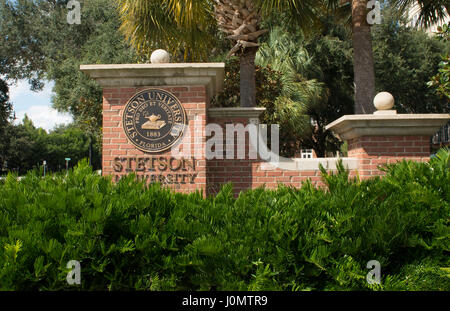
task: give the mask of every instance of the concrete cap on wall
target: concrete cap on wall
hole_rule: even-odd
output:
[[[363,136],[406,136],[433,135],[450,120],[450,114],[364,114],[360,115],[346,115],[327,125],[326,129],[332,131],[338,135],[341,139],[346,140],[352,139]]]
[[[208,101],[222,90],[224,79],[224,73],[225,63],[153,63],[151,64],[110,64],[88,65],[80,65],[80,70],[92,77],[103,87],[134,87],[157,86],[205,86]]]
[[[389,92],[379,92],[374,99],[374,105],[377,110],[372,114],[350,115],[346,115],[327,125],[325,130],[330,130],[337,134],[341,139],[346,140],[352,139],[363,136],[430,136],[434,134],[450,120],[450,114],[397,114],[397,110],[391,110],[395,102],[394,97]]]
[[[267,109],[263,107],[228,107],[224,108],[220,107],[221,108],[209,108],[207,112],[208,117],[217,118],[247,118],[251,119],[254,118],[258,118]]]

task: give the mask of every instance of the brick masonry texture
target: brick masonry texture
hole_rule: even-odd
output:
[[[146,153],[135,148],[128,140],[122,127],[122,115],[127,101],[136,93],[144,89],[157,88],[170,92],[178,98],[186,110],[189,122],[190,137],[183,137],[183,148],[190,148],[195,158],[195,183],[186,182],[168,185],[171,189],[182,192],[191,192],[195,190],[201,190],[205,195],[217,193],[223,184],[233,183],[235,195],[241,191],[264,186],[268,189],[276,189],[280,183],[295,187],[301,187],[302,183],[308,180],[317,187],[325,187],[321,180],[320,170],[302,171],[289,171],[276,168],[267,168],[266,162],[260,159],[248,159],[250,149],[248,135],[246,134],[245,142],[237,141],[237,137],[226,137],[226,124],[248,124],[248,118],[207,118],[206,92],[204,86],[179,86],[151,87],[144,87],[104,88],[103,93],[103,165],[102,170],[104,175],[122,176],[136,170],[139,159],[146,157],[163,157],[169,160],[172,156],[170,150],[160,153]],[[408,159],[421,162],[430,160],[430,138],[426,136],[365,136],[348,141],[348,157],[359,159],[359,169],[351,171],[350,176],[358,176],[363,179],[383,174],[378,168],[381,165]],[[206,123],[215,123],[222,126],[224,135],[223,152],[223,159],[205,160],[204,153],[208,137],[204,136]],[[244,144],[245,160],[226,159],[225,144],[226,140],[234,140],[235,146]],[[120,172],[116,172],[113,165],[116,158],[136,160],[129,163],[124,159],[124,169]],[[141,176],[149,173],[137,170],[136,175]],[[172,173],[168,170],[160,173],[166,175]]]
[[[177,86],[153,87],[149,86],[145,87],[107,88],[103,89],[103,140],[102,169],[103,175],[109,175],[120,176],[130,173],[126,169],[128,165],[126,159],[136,159],[130,162],[129,167],[136,175],[144,175],[152,173],[148,172],[135,171],[138,160],[147,157],[164,157],[169,161],[172,156],[171,150],[158,153],[146,153],[134,147],[128,140],[122,126],[122,117],[125,106],[130,98],[138,92],[146,89],[155,88],[164,90],[174,94],[185,108],[189,122],[189,129],[192,134],[190,139],[183,137],[183,145],[192,150],[203,147],[205,143],[205,137],[193,135],[195,130],[204,132],[204,128],[206,123],[206,106],[205,102],[206,94],[205,86],[189,86],[183,87]],[[197,189],[206,191],[206,161],[196,158],[195,169],[196,176],[194,185],[188,182],[169,185],[172,189],[182,192],[190,192]],[[113,163],[116,158],[123,158],[125,168],[120,173],[114,170]],[[188,173],[186,172],[171,172],[167,169],[162,175],[181,173]],[[195,129],[193,120],[198,120]]]
[[[285,171],[277,168],[269,169],[262,168],[266,162],[260,159],[250,159],[250,147],[248,134],[246,134],[244,147],[245,153],[245,160],[238,160],[226,159],[226,153],[224,149],[223,159],[213,159],[207,161],[207,188],[210,195],[218,192],[221,186],[230,182],[233,184],[233,189],[236,196],[241,191],[259,187],[264,187],[267,189],[276,189],[280,183],[288,186],[299,187],[309,179],[315,186],[323,186],[320,175],[320,171]],[[226,140],[232,140],[233,138],[226,137],[226,125],[240,123],[247,127],[248,119],[214,118],[208,118],[208,123],[213,123],[221,125],[224,135],[224,146]],[[237,146],[237,134],[234,138],[234,146]]]
[[[348,141],[348,157],[359,158],[359,166],[358,173],[361,178],[369,178],[372,176],[381,175],[385,174],[377,168],[384,164],[391,164],[405,159],[420,162],[424,162],[429,161],[430,155],[430,137],[426,136],[364,136]],[[355,176],[356,172],[351,172],[351,176]]]

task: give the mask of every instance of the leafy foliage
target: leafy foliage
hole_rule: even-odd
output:
[[[331,132],[325,130],[326,125],[345,114],[351,114],[353,110],[353,92],[352,83],[353,79],[351,45],[349,34],[344,27],[339,26],[328,20],[322,20],[323,28],[321,33],[306,38],[300,31],[288,34],[286,29],[276,26],[271,29],[269,38],[260,48],[256,56],[257,68],[256,72],[257,98],[257,105],[267,109],[261,120],[264,124],[280,124],[280,150],[283,156],[292,157],[299,153],[301,148],[313,148],[319,156],[324,156],[328,152],[334,152],[339,149],[340,143]],[[226,62],[226,73],[224,90],[214,101],[214,106],[239,106],[239,69],[237,61],[233,60]]]
[[[12,110],[12,106],[9,100],[9,90],[8,86],[4,80],[0,79],[0,171],[4,162],[7,145],[6,140],[6,128],[8,127],[11,115]]]
[[[100,167],[99,143],[86,135],[81,129],[73,125],[65,126],[60,126],[48,133],[44,129],[35,127],[26,114],[22,124],[16,125],[9,124],[5,129],[4,144],[4,149],[2,153],[1,165],[6,169],[15,171],[20,174],[26,173],[30,169],[41,166],[44,159],[47,163],[47,170],[54,171],[60,170],[65,168],[65,158],[69,157],[76,163],[83,158],[88,157],[90,144],[92,141],[92,165],[96,168]]]
[[[8,35],[0,37],[0,74],[4,75],[8,82],[20,79],[28,79],[33,89],[42,88],[44,79],[54,81],[54,92],[53,105],[57,110],[71,113],[79,127],[83,128],[86,133],[99,139],[101,134],[101,114],[102,94],[100,86],[93,80],[79,70],[80,64],[115,63],[133,63],[138,61],[133,49],[127,44],[119,30],[120,22],[115,2],[108,0],[96,0],[84,1],[81,7],[81,24],[68,25],[66,16],[68,11],[66,6],[68,1],[26,0],[11,1],[7,0],[0,0],[0,33]]]
[[[150,58],[151,52],[158,48],[163,48],[182,60],[206,60],[209,56],[209,52],[213,49],[216,35],[218,31],[213,14],[213,2],[208,0],[204,1],[175,1],[169,0],[157,1],[153,0],[147,1],[139,1],[117,0],[122,23],[121,28],[135,48],[140,54]]]
[[[81,8],[82,23],[78,25],[68,25],[60,22],[56,23],[55,30],[60,30],[65,36],[74,36],[70,41],[64,36],[58,35],[51,44],[46,45],[48,57],[55,60],[48,63],[47,68],[47,78],[56,82],[53,91],[57,94],[53,100],[54,107],[61,111],[69,111],[82,129],[90,136],[96,136],[97,141],[101,139],[102,106],[102,90],[95,80],[90,78],[78,69],[81,64],[96,64],[133,63],[137,61],[134,51],[126,44],[124,38],[118,29],[120,24],[114,1],[106,0],[97,0],[93,1],[86,1]],[[52,13],[54,19],[65,22],[64,14],[68,11],[64,6],[56,8]]]
[[[437,94],[448,102],[450,99],[450,56],[447,55],[446,57],[442,57],[442,60],[439,66],[438,74],[432,77],[432,79],[427,86],[434,87]]]
[[[419,16],[418,21],[421,25],[426,27],[437,23],[445,19],[450,13],[450,3],[446,0],[392,0],[393,7],[400,12],[407,12],[408,9],[416,5],[418,6],[419,12]]]
[[[427,84],[431,77],[435,75],[442,60],[441,55],[449,54],[450,46],[443,41],[429,36],[423,31],[407,27],[404,19],[399,19],[391,8],[384,11],[382,24],[373,26],[373,46],[378,91],[387,91],[393,94],[395,101],[395,109],[408,113],[440,113],[449,111],[448,99],[439,97]]]
[[[186,1],[172,0],[117,0],[120,16],[122,22],[121,29],[139,53],[148,57],[155,48],[163,48],[175,55],[179,59],[191,61],[205,61],[211,57],[211,52],[216,52],[218,43],[225,40],[224,34],[218,34],[219,28],[226,30],[233,30],[234,35],[242,32],[242,27],[238,28],[242,21],[225,22],[223,16],[230,13],[230,8],[219,1],[205,0]],[[306,30],[310,29],[312,25],[316,26],[318,13],[324,11],[327,6],[336,1],[298,0],[253,0],[243,4],[235,3],[233,9],[240,18],[246,17],[250,11],[254,13],[246,23],[256,27],[252,22],[264,20],[275,14],[284,14],[289,17],[289,21]],[[218,24],[226,23],[225,27],[218,27]],[[250,28],[253,34],[257,30]]]
[[[12,106],[10,102],[9,101],[9,90],[8,86],[4,80],[0,79],[0,127],[1,127],[7,124],[11,115]]]
[[[428,163],[402,162],[385,168],[387,176],[364,181],[350,178],[341,164],[336,173],[322,172],[327,189],[317,189],[307,181],[300,190],[281,186],[274,192],[260,188],[233,197],[231,185],[225,186],[217,196],[204,199],[200,193],[184,194],[174,193],[156,184],[147,185],[136,181],[132,174],[115,184],[108,178],[94,174],[84,161],[66,176],[58,174],[41,179],[36,172],[30,172],[21,182],[11,173],[0,188],[0,290],[291,290],[450,290],[448,256],[450,237],[449,221],[450,177],[449,172],[450,156],[448,151],[441,151]],[[382,266],[381,286],[368,285],[364,277],[368,272],[365,266],[369,260],[378,260]],[[71,260],[81,261],[81,286],[69,286],[66,281],[67,272],[66,263]]]
[[[446,56],[442,56],[442,60],[439,65],[438,74],[432,77],[430,82],[429,80],[427,86],[435,88],[436,93],[442,98],[448,101],[450,98],[450,67],[449,63],[450,61],[450,57],[448,52]],[[438,27],[438,33],[437,35],[439,39],[445,42],[450,42],[450,23],[442,27]]]
[[[42,46],[42,41],[45,37],[44,31],[49,24],[49,21],[45,13],[54,6],[50,1],[34,0],[36,1],[22,0],[13,1],[5,0],[0,0],[0,33],[3,33],[0,37],[0,73],[8,80],[27,79],[33,90],[39,90],[44,86],[40,80],[44,75],[45,62],[44,53]],[[42,11],[40,13],[35,3],[39,3]],[[41,15],[41,19],[33,18],[37,15]]]

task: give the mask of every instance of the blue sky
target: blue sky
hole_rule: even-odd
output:
[[[51,107],[51,99],[53,82],[47,82],[43,90],[39,92],[32,92],[28,83],[24,80],[20,80],[15,84],[9,84],[9,90],[10,100],[12,103],[17,118],[16,123],[20,123],[22,120],[25,114],[32,120],[35,126],[44,128],[47,132],[59,124],[67,124],[73,121],[70,114],[59,113]]]
[[[45,88],[39,92],[34,92],[30,90],[30,87],[26,80],[20,80],[15,84],[9,84],[9,96],[16,114],[16,124],[21,123],[25,113],[32,120],[35,126],[44,128],[47,132],[59,124],[67,124],[72,122],[73,120],[70,114],[59,113],[54,109],[52,108],[51,99],[53,82],[49,82],[45,84]],[[16,0],[9,0],[15,4]]]

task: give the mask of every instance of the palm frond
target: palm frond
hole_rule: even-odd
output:
[[[165,0],[161,1],[153,0],[117,0],[122,24],[120,28],[127,38],[140,54],[149,55],[154,49],[163,48],[167,50],[172,54],[177,55],[182,52],[185,60],[205,60],[208,56],[208,50],[212,49],[213,45],[211,33],[215,25],[214,20],[211,14],[208,10],[208,0],[195,0],[185,1]]]
[[[261,66],[270,66],[271,69],[281,73],[281,78],[282,86],[281,95],[275,102],[275,108],[276,117],[288,124],[289,129],[296,133],[298,137],[310,137],[313,130],[311,122],[311,111],[327,103],[329,94],[325,85],[317,80],[307,78],[307,73],[315,71],[312,59],[305,48],[298,46],[297,41],[290,35],[284,32],[279,28],[275,28],[270,31],[269,39],[259,49],[256,58],[256,63]]]
[[[324,1],[310,0],[260,0],[259,3],[261,10],[262,14],[265,15],[271,14],[275,10],[278,12],[288,12],[292,16],[295,21],[303,30],[307,30],[318,24],[317,13],[324,8]]]
[[[279,28],[273,28],[270,34],[269,40],[260,47],[256,56],[256,63],[261,66],[269,66],[274,70],[282,74],[281,78],[283,87],[282,91],[282,95],[296,101],[315,103],[324,98],[324,88],[321,83],[310,81],[305,78],[306,74],[312,70],[312,60],[306,49],[299,47],[289,34],[285,33]]]
[[[428,27],[434,24],[442,21],[449,16],[450,12],[450,2],[447,0],[392,0],[391,4],[395,6],[401,13],[405,13],[412,8],[417,4],[419,12],[419,16],[418,21],[420,25],[424,27]]]

